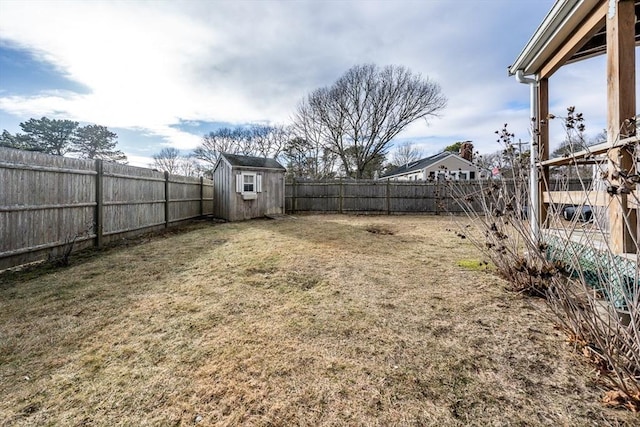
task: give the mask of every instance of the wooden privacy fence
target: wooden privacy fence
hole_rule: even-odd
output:
[[[285,189],[285,203],[286,211],[291,213],[302,212],[362,213],[385,214],[424,213],[438,214],[443,212],[456,213],[464,212],[455,200],[455,194],[460,190],[467,194],[480,190],[480,183],[476,181],[462,182],[457,180],[454,184],[445,181],[423,182],[363,180],[303,181],[295,180],[286,184]],[[458,187],[455,191],[453,185]]]
[[[172,175],[152,170],[97,160],[76,159],[4,148],[0,148],[0,269],[59,255],[74,241],[74,250],[94,245],[99,247],[110,241],[166,227],[185,220],[213,213],[213,182],[205,179]]]
[[[481,191],[492,185],[492,181],[452,181],[446,180],[426,181],[339,180],[325,181],[294,180],[286,183],[285,190],[285,206],[287,212],[371,213],[378,214],[428,213],[432,214],[449,213],[460,214],[465,212],[455,199],[462,197],[475,196],[466,200],[464,206],[479,212],[483,211]],[[556,189],[574,190],[592,185],[590,179],[576,180],[560,179],[552,181],[549,186]],[[505,185],[511,189],[506,194],[514,194],[514,180],[498,180],[494,181],[501,186]],[[527,198],[527,192],[525,188],[522,194]],[[527,201],[523,200],[523,206],[527,206]],[[526,182],[517,185],[527,185]]]

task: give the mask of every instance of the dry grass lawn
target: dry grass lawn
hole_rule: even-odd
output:
[[[327,215],[221,224],[198,222],[181,231],[93,254],[73,257],[70,268],[45,268],[0,275],[0,425],[154,425],[361,426],[426,425],[442,426],[535,425],[571,426],[632,425],[638,421],[632,413],[604,408],[594,373],[574,355],[562,332],[555,330],[542,303],[505,292],[501,280],[478,267],[481,256],[467,241],[455,237],[453,220],[441,217],[380,217]]]

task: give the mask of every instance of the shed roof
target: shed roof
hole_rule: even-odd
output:
[[[518,70],[522,70],[526,75],[537,74],[547,65],[545,77],[553,73],[561,64],[574,62],[606,53],[606,39],[605,16],[611,6],[607,0],[556,0],[552,8],[514,62],[508,69],[510,75],[514,75]],[[635,22],[636,46],[640,42],[640,22]],[[640,16],[640,0],[634,0],[636,16]]]
[[[467,161],[461,157],[454,153],[445,151],[434,155],[430,157],[424,158],[414,162],[409,163],[399,167],[384,175],[380,178],[387,178],[392,176],[401,175],[412,172],[421,170],[433,164],[450,156],[454,156],[462,160]]]
[[[231,166],[245,167],[258,168],[273,169],[277,169],[286,170],[279,162],[274,159],[270,158],[259,157],[239,155],[226,153],[222,153],[220,157],[224,157]]]

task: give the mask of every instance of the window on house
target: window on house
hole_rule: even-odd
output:
[[[475,173],[474,171],[470,171],[469,174],[469,178],[470,180],[474,180],[475,178]]]
[[[243,174],[243,192],[255,192],[255,175],[245,174]]]
[[[262,193],[262,178],[261,174],[253,172],[244,172],[236,174],[236,192],[245,194],[250,193]]]

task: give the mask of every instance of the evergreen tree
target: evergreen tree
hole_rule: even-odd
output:
[[[43,117],[40,119],[30,119],[26,122],[20,123],[20,127],[24,133],[24,137],[29,139],[24,141],[32,150],[39,151],[50,154],[62,156],[69,151],[72,138],[78,126],[78,122],[67,120],[50,119]]]
[[[0,136],[0,147],[5,147],[18,149],[32,151],[42,151],[33,146],[32,139],[25,135],[20,133],[13,135],[6,130],[4,130]]]
[[[88,125],[77,129],[72,139],[72,144],[71,151],[80,154],[80,158],[93,159],[98,159],[117,162],[126,162],[126,155],[121,151],[115,149],[117,142],[117,135],[113,132],[109,131],[107,127],[99,125]]]

